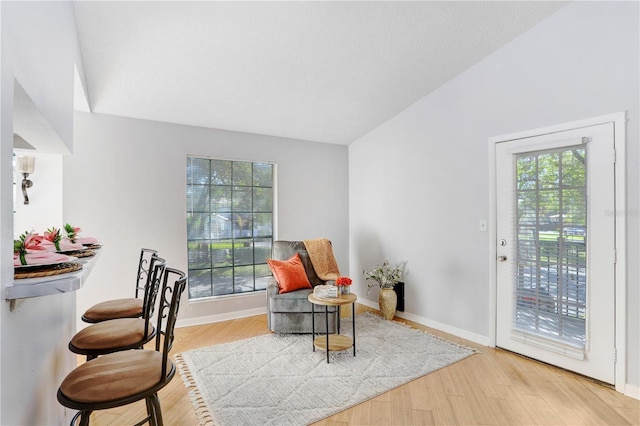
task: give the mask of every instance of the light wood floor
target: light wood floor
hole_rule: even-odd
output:
[[[319,426],[364,425],[591,425],[640,425],[640,401],[622,395],[609,388],[580,376],[500,350],[484,347],[423,326],[396,318],[415,327],[477,349],[479,353],[457,363],[425,376],[315,424]],[[212,324],[177,329],[173,354],[196,348],[267,334],[266,314]],[[177,373],[173,381],[159,393],[165,425],[197,425],[198,421],[189,397],[180,377]],[[102,411],[92,414],[91,425],[132,425],[145,416],[145,404],[140,402],[123,408]],[[371,309],[358,304],[358,313]]]

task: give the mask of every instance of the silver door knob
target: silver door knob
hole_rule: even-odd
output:
[[[506,262],[507,260],[507,256],[503,255],[499,256],[498,255],[498,260],[502,262]]]

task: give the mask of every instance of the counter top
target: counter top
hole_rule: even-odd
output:
[[[14,280],[11,284],[6,287],[6,292],[5,299],[13,302],[18,299],[46,296],[51,295],[75,291],[81,288],[96,262],[101,252],[97,251],[95,256],[79,259],[75,262],[82,264],[83,268],[77,271],[48,277],[38,278],[31,278]]]

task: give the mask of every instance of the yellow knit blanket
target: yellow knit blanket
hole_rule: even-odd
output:
[[[303,240],[304,243],[317,276],[324,281],[331,280],[336,280],[340,275],[338,266],[334,256],[330,240],[322,238],[324,239]]]

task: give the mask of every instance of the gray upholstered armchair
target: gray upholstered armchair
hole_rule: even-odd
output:
[[[278,282],[272,277],[266,289],[268,326],[271,331],[278,333],[312,333],[312,306],[308,299],[308,295],[312,293],[313,289],[302,289],[280,294]],[[286,260],[298,253],[304,266],[309,281],[313,287],[327,283],[318,277],[313,267],[303,241],[274,241],[272,258],[278,260]],[[338,330],[339,314],[339,307],[329,307],[329,332],[334,333]],[[316,307],[315,327],[317,332],[325,333],[325,326],[324,307]]]

